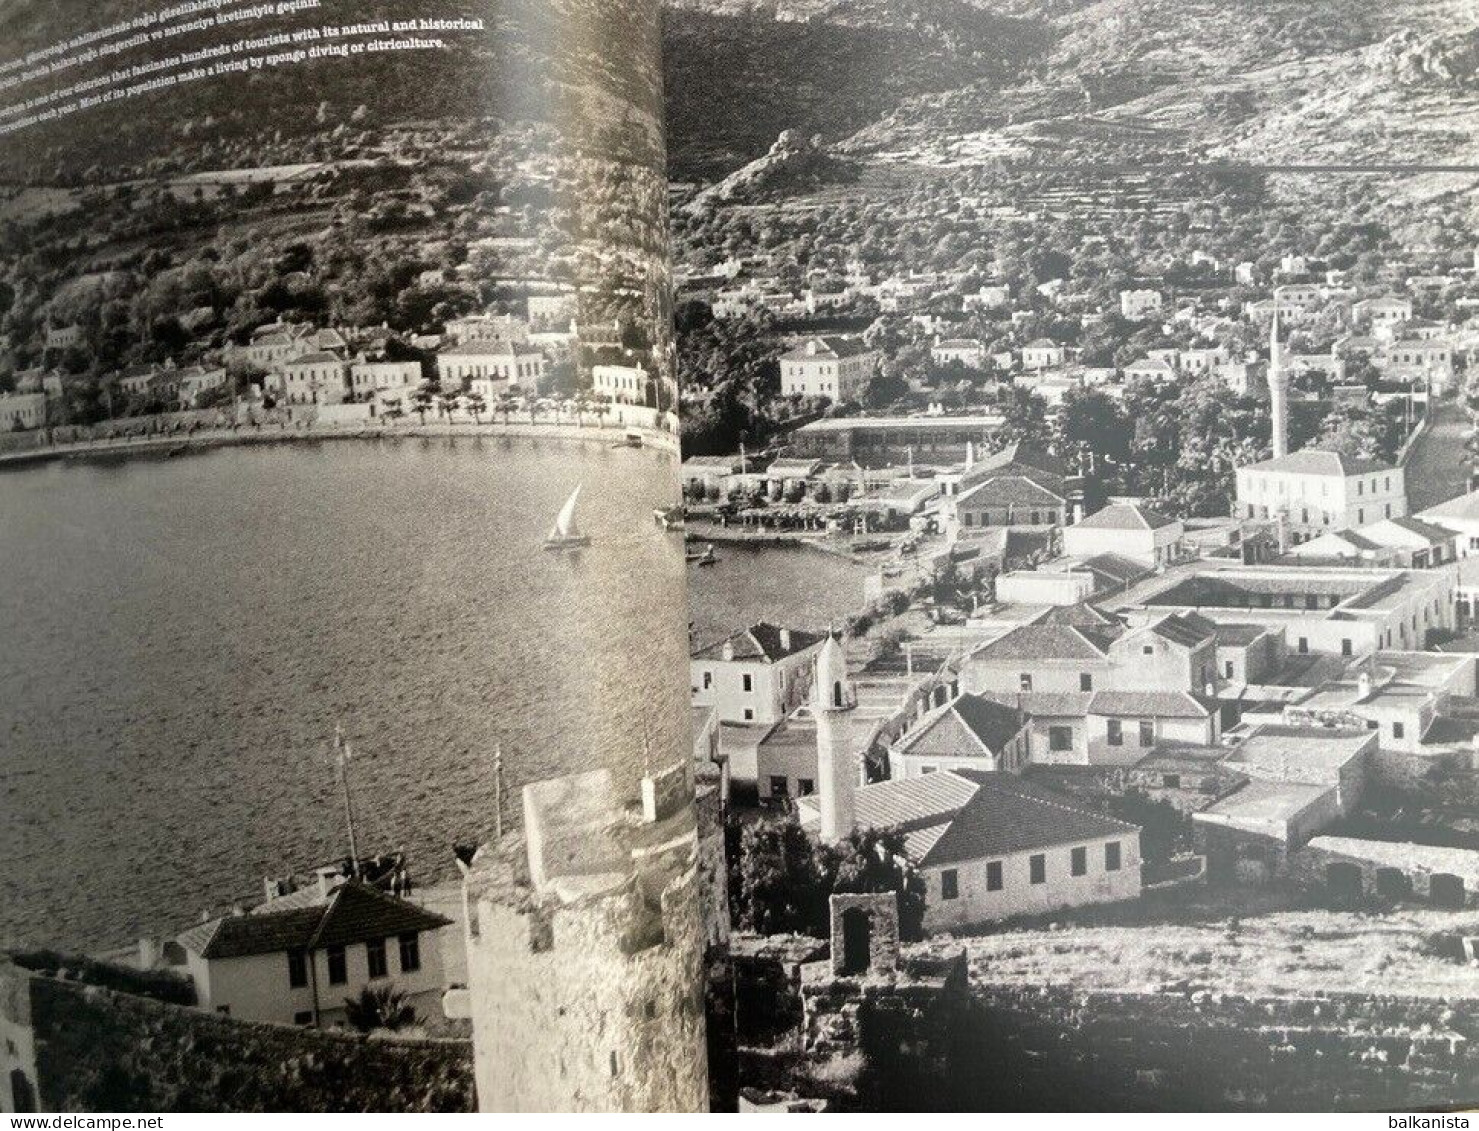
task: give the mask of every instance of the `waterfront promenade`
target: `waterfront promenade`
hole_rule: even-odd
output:
[[[179,452],[222,447],[351,440],[390,440],[444,437],[532,437],[601,444],[640,446],[678,454],[678,437],[672,432],[593,419],[578,422],[570,418],[548,417],[535,420],[524,419],[448,420],[421,422],[414,419],[347,424],[301,421],[99,437],[0,452],[0,467],[19,466],[71,459],[132,456],[166,456]]]

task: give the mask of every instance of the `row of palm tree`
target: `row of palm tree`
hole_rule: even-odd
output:
[[[444,394],[437,384],[429,382],[421,385],[410,394],[409,410],[399,402],[392,403],[382,414],[382,418],[389,420],[401,419],[413,411],[424,426],[429,413],[450,421],[458,410],[471,415],[479,425],[483,414],[499,413],[506,425],[517,411],[527,410],[531,424],[540,414],[575,415],[577,426],[583,427],[586,415],[593,415],[599,420],[611,411],[611,402],[585,391],[565,397],[525,398],[508,391],[498,394],[491,405],[483,393],[472,391]]]

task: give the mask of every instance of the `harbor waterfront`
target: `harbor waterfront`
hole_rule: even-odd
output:
[[[701,568],[703,573],[690,577],[689,593],[694,643],[699,646],[724,637],[737,625],[763,621],[825,629],[829,622],[840,625],[864,606],[864,580],[869,570],[844,556],[807,545],[753,545],[741,543],[719,543],[715,548],[715,562],[709,566],[690,566],[690,570]]]
[[[687,743],[683,621],[662,599],[682,583],[682,542],[646,517],[674,499],[669,456],[641,449],[521,438],[441,437],[221,448],[165,457],[78,460],[0,473],[0,568],[9,598],[0,611],[0,833],[8,864],[0,884],[0,941],[89,949],[188,926],[205,908],[260,894],[260,879],[344,855],[346,842],[334,771],[326,756],[336,723],[354,743],[353,784],[361,851],[405,850],[420,883],[453,872],[452,844],[486,841],[495,825],[493,747],[501,742],[510,796],[525,782],[612,763],[618,750],[668,752]],[[577,483],[589,550],[552,556],[541,548],[550,521]],[[612,766],[630,784],[642,765]]]

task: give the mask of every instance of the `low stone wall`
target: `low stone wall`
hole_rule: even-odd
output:
[[[1479,1098],[1479,1022],[1469,1002],[1349,994],[1307,998],[1250,998],[1199,993],[1080,993],[1067,988],[976,986],[973,1049],[992,1069],[971,1100],[985,1104],[1015,1103],[1013,1110],[1031,1110],[1034,1105],[1100,1110],[1367,1110],[1455,1104]]]
[[[475,1110],[471,1044],[465,1041],[370,1038],[343,1033],[239,1021],[192,1009],[35,974],[0,959],[0,1029],[24,1036],[30,1071],[18,1066],[28,1076],[35,1106],[44,1111],[377,1112],[460,1112]]]

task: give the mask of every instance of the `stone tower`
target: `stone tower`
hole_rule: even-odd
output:
[[[1278,311],[1275,306],[1271,326],[1268,379],[1271,401],[1273,458],[1281,458],[1289,454],[1289,413],[1288,402],[1289,382],[1288,373],[1284,364],[1282,345],[1280,341],[1280,323]]]
[[[855,826],[855,793],[860,769],[852,745],[851,718],[856,702],[848,677],[844,651],[837,638],[829,636],[818,655],[815,668],[814,709],[816,720],[818,766],[818,790],[820,802],[820,838],[824,843],[835,844],[850,835]]]
[[[693,800],[693,769],[686,760],[643,781],[640,803],[625,803],[609,770],[601,769],[525,786],[523,835],[509,834],[502,843],[484,846],[463,870],[468,987],[448,1003],[447,1014],[471,1019],[479,1108],[485,1112],[698,1112],[710,1108],[704,996],[704,925]]]

